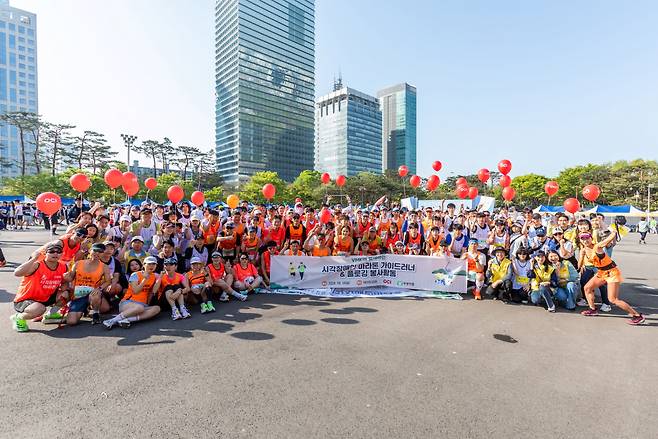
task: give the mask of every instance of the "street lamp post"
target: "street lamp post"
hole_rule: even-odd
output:
[[[125,134],[121,134],[121,138],[122,138],[127,149],[127,165],[129,172],[131,168],[130,157],[130,152],[131,148],[134,144],[137,138],[137,136]]]
[[[651,189],[654,187],[653,184],[648,184],[647,189],[647,214],[651,212],[651,206],[650,208],[651,198]]]

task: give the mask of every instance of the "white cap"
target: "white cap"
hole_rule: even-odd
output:
[[[120,222],[125,221],[132,222],[132,221],[131,217],[127,215],[122,215],[124,216],[121,216],[119,220]]]
[[[157,264],[157,259],[153,256],[149,256],[145,258],[143,263],[146,264]]]
[[[198,257],[192,257],[190,261],[190,264],[201,263],[202,263],[201,259]]]

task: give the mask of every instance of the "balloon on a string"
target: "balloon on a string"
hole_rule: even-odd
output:
[[[503,188],[509,187],[510,186],[512,181],[510,177],[507,175],[502,175],[499,180],[499,185]]]
[[[239,198],[237,195],[233,194],[232,194],[227,197],[227,201],[226,202],[230,209],[236,209],[239,203]]]
[[[151,177],[149,178],[147,178],[144,182],[145,186],[150,190],[154,190],[157,186],[157,181],[155,178]]]
[[[199,191],[194,191],[191,195],[190,199],[194,205],[199,206],[203,205],[203,204],[205,200],[205,196],[203,192]]]
[[[456,181],[456,185],[457,187],[465,185],[468,185],[467,179],[464,177],[458,177]]]
[[[460,185],[462,186],[458,186],[456,190],[456,195],[461,199],[463,199],[467,197],[469,193],[469,187],[466,185]]]
[[[577,198],[569,198],[564,201],[563,206],[566,211],[570,213],[574,214],[580,210],[580,204]]]
[[[504,200],[509,202],[513,200],[516,194],[516,193],[515,189],[510,186],[507,186],[503,188],[502,193]]]
[[[60,210],[62,206],[62,202],[60,197],[56,194],[52,192],[44,192],[37,196],[36,200],[35,200],[37,208],[46,215],[50,216],[56,213]]]
[[[405,165],[401,165],[398,169],[398,175],[403,178],[407,176],[409,171],[408,167]]]
[[[428,179],[426,184],[426,188],[430,191],[433,191],[437,189],[440,183],[440,181],[439,177],[435,175],[431,175]]]
[[[482,183],[486,183],[489,179],[490,177],[490,173],[488,169],[484,168],[483,168],[478,171],[478,178]]]
[[[263,196],[268,200],[270,200],[275,197],[276,192],[276,188],[273,184],[269,183],[268,183],[263,186],[262,191]]]
[[[125,193],[129,196],[133,196],[139,192],[139,185],[137,182],[133,181],[129,181],[129,182],[122,184],[122,188]]]
[[[113,168],[107,170],[104,175],[104,180],[107,185],[112,189],[117,189],[122,184],[123,180],[123,173],[117,169]]]
[[[320,217],[320,221],[324,224],[326,224],[331,221],[332,216],[330,211],[326,208],[324,208],[321,210]]]
[[[556,194],[559,190],[559,184],[555,181],[549,181],[545,184],[544,189],[546,194],[550,197],[551,197]]]
[[[343,175],[339,175],[336,179],[336,185],[340,187],[342,187],[345,185],[346,181],[346,177]]]
[[[498,163],[498,168],[500,172],[504,175],[508,175],[512,168],[512,165],[510,161],[506,159],[502,160]]]
[[[442,163],[439,161],[434,161],[432,164],[432,169],[433,167],[434,171],[438,172],[440,171],[442,167]]]
[[[469,190],[468,194],[468,198],[473,199],[475,199],[478,195],[478,191],[477,187],[470,187]]]
[[[88,176],[82,173],[78,173],[71,176],[69,181],[71,186],[75,191],[83,193],[89,189],[91,185],[91,181]]]
[[[321,180],[322,184],[329,184],[331,180],[330,174],[326,172],[321,175]]]
[[[169,200],[172,204],[176,204],[180,202],[184,197],[184,191],[182,187],[178,185],[172,185],[167,191],[167,196]]]
[[[592,184],[585,186],[582,191],[582,194],[584,198],[591,202],[594,202],[599,197],[601,192],[600,188],[596,185]]]
[[[420,176],[416,175],[413,175],[410,179],[410,185],[415,188],[419,187],[421,183],[421,179]]]

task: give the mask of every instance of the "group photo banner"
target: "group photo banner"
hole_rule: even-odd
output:
[[[349,288],[353,289],[375,287],[399,288],[465,294],[467,286],[466,261],[449,257],[390,255],[386,254],[374,256],[333,256],[329,257],[295,256],[272,256],[270,281],[272,288],[317,289],[338,288]]]

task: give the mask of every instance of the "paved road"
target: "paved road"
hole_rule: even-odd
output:
[[[9,328],[10,303],[17,283],[7,268],[0,270],[0,366],[5,373],[0,388],[0,410],[3,420],[0,437],[205,438],[421,437],[426,438],[655,438],[658,430],[657,402],[658,379],[658,239],[654,234],[643,247],[628,239],[614,251],[628,282],[623,288],[623,296],[649,314],[646,327],[629,327],[619,313],[589,319],[568,312],[548,313],[537,307],[505,305],[494,301],[446,301],[435,299],[371,299],[331,300],[261,294],[248,302],[218,306],[218,312],[172,323],[166,316],[125,329],[108,331],[88,325],[62,329],[31,323],[32,332],[18,335]],[[21,261],[46,236],[42,233],[0,234],[0,243],[10,261]]]

